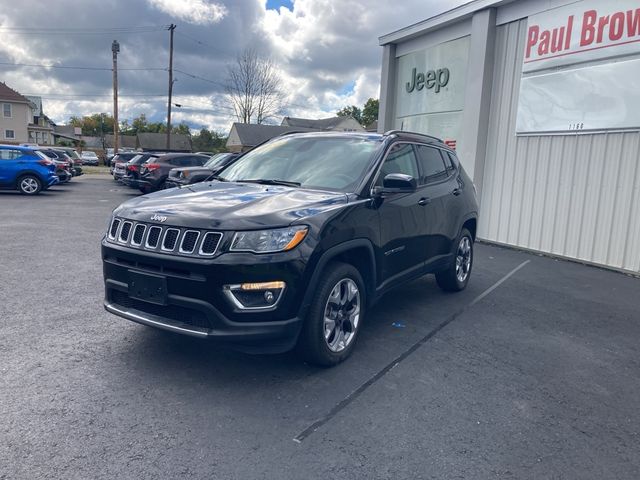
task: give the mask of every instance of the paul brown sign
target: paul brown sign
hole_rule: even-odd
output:
[[[405,87],[407,92],[410,93],[415,90],[420,91],[424,89],[429,90],[433,89],[435,93],[439,93],[441,89],[449,83],[450,76],[450,72],[448,68],[443,68],[436,70],[429,70],[424,73],[418,73],[417,68],[413,67],[410,81],[406,83]]]
[[[556,9],[546,11],[540,14],[529,17],[523,64],[523,72],[527,72],[570,64],[593,61],[616,56],[638,53],[640,41],[640,3],[636,0],[617,0],[613,2],[603,2],[599,0],[585,0]]]

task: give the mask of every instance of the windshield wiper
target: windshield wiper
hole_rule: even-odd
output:
[[[253,183],[269,185],[280,185],[292,187],[300,187],[301,183],[297,182],[275,179],[244,179],[242,180],[235,180],[238,182]]]
[[[205,179],[205,181],[209,181],[214,180],[222,182],[226,182],[229,181],[224,178],[215,174],[212,174]]]

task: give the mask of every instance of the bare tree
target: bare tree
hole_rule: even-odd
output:
[[[255,50],[248,48],[241,52],[236,59],[236,63],[228,67],[226,86],[226,92],[232,105],[238,121],[242,123],[250,123],[254,122],[260,124],[282,112],[285,96],[281,86],[281,79],[273,60],[260,58]]]

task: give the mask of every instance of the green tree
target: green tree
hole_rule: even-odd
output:
[[[361,109],[354,105],[345,107],[337,112],[337,116],[345,117],[349,117],[349,116],[353,118],[357,121],[362,124],[362,113]]]
[[[378,119],[379,103],[378,99],[369,98],[362,109],[354,105],[343,108],[337,112],[337,116],[345,116],[343,117],[351,116],[363,126],[367,127],[373,123],[374,121]]]
[[[91,136],[100,136],[104,133],[107,134],[113,132],[114,120],[112,115],[97,113],[90,115],[81,117],[75,116],[70,117],[69,124],[75,127],[79,127],[82,131],[82,135]]]
[[[172,133],[177,134],[191,135],[191,131],[189,126],[186,123],[182,122],[178,125],[172,127]],[[165,130],[166,132],[166,127]]]
[[[377,99],[369,98],[364,105],[362,112],[362,125],[366,127],[370,126],[372,123],[378,119],[379,105],[379,100]]]
[[[226,152],[226,145],[227,137],[223,134],[215,131],[211,131],[203,127],[197,134],[192,137],[192,143],[194,151],[222,152]]]

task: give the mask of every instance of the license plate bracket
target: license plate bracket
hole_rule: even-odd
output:
[[[128,293],[129,297],[135,299],[159,305],[167,305],[167,300],[168,294],[166,277],[158,275],[150,274],[129,270],[129,274]]]

